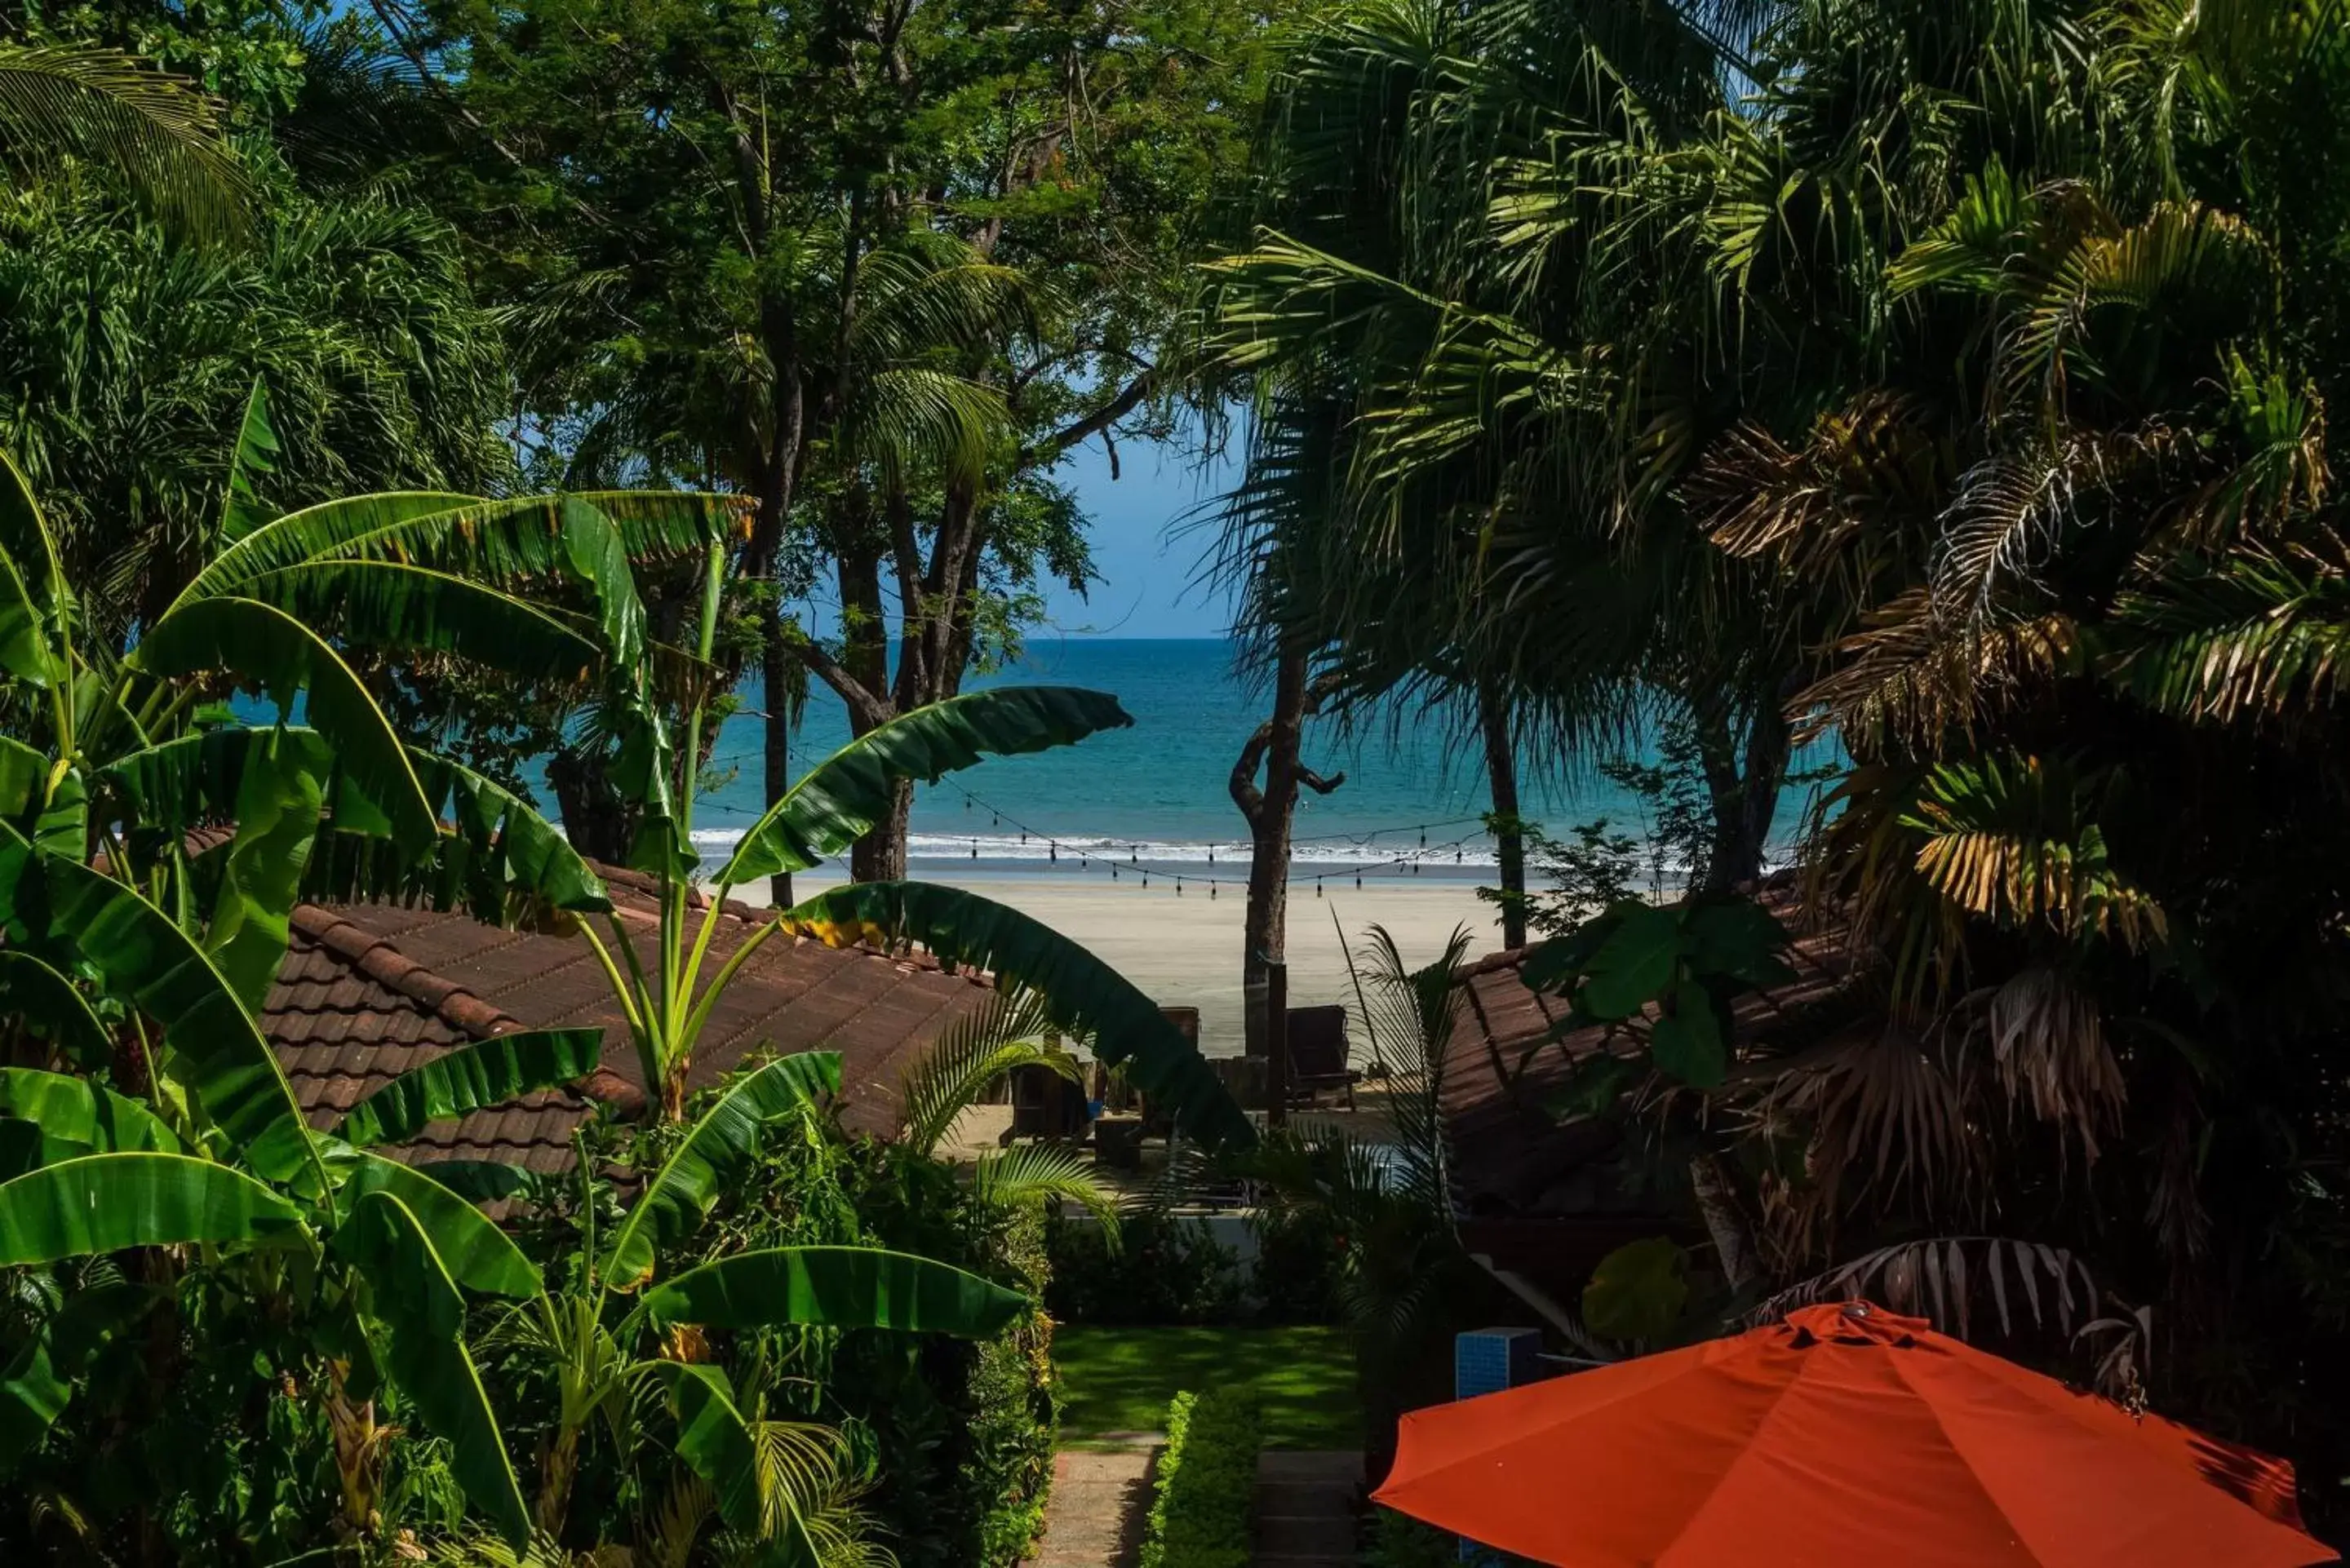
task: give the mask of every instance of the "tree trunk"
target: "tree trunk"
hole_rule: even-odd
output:
[[[842,668],[858,685],[879,699],[868,706],[847,705],[851,736],[864,736],[898,715],[889,678],[889,636],[882,602],[880,550],[865,542],[844,538],[838,549],[837,571],[843,615]],[[905,872],[905,826],[910,805],[911,784],[900,784],[891,811],[850,848],[850,877],[855,881],[899,880]]]
[[[1733,1292],[1742,1292],[1756,1280],[1759,1272],[1752,1232],[1720,1159],[1712,1154],[1701,1154],[1692,1158],[1690,1168],[1693,1199],[1712,1241],[1725,1282]]]
[[[1711,849],[1699,888],[1709,893],[1725,892],[1760,877],[1789,748],[1790,732],[1779,702],[1767,698],[1757,703],[1747,724],[1742,758],[1726,707],[1699,717],[1696,726],[1700,763],[1704,770],[1714,822]]]
[[[574,848],[588,858],[617,864],[626,860],[637,824],[637,810],[611,786],[603,759],[560,746],[547,759],[547,774],[566,837]]]
[[[1526,890],[1523,839],[1520,826],[1520,809],[1508,701],[1497,681],[1486,680],[1478,688],[1478,711],[1496,830],[1498,868],[1503,901],[1503,946],[1507,949],[1520,949],[1527,944]]]
[[[780,798],[790,786],[790,751],[795,706],[786,697],[792,663],[775,575],[801,457],[806,391],[796,352],[796,328],[785,304],[772,300],[763,303],[763,317],[774,364],[776,421],[758,468],[758,505],[742,564],[745,578],[767,584],[774,599],[763,607],[761,661],[766,712],[764,727],[763,782],[766,805]],[[780,909],[793,902],[789,872],[771,877],[770,898]]]
[[[766,709],[764,757],[764,801],[770,806],[791,789],[790,748],[792,721],[796,704],[792,689],[801,674],[784,639],[780,612],[772,612],[762,655],[763,695]],[[792,874],[787,869],[770,877],[770,900],[776,909],[788,909],[794,902]]]
[[[1250,826],[1252,851],[1243,926],[1243,995],[1262,996],[1269,962],[1285,960],[1286,893],[1295,807],[1301,785],[1326,794],[1343,784],[1343,774],[1326,780],[1299,764],[1302,722],[1319,703],[1308,688],[1305,650],[1284,651],[1276,662],[1273,713],[1244,746],[1229,779],[1229,793]],[[1244,1017],[1246,1049],[1249,1054],[1264,1054],[1271,1023],[1261,1007],[1252,1007]],[[1261,767],[1264,777],[1262,788],[1255,782]]]

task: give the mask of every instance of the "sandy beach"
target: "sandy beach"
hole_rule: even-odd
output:
[[[1196,1005],[1201,1012],[1201,1047],[1210,1055],[1238,1055],[1243,1048],[1242,932],[1244,899],[1229,887],[1211,898],[1196,887],[1179,895],[1161,880],[1150,886],[1015,875],[951,877],[916,869],[917,878],[958,886],[1012,906],[1081,942],[1164,1005]],[[1501,942],[1494,912],[1464,879],[1425,880],[1370,881],[1361,889],[1331,888],[1317,900],[1309,885],[1291,890],[1287,946],[1292,1006],[1336,1002],[1354,1007],[1353,991],[1339,936],[1341,927],[1361,962],[1367,955],[1363,934],[1375,923],[1389,930],[1408,962],[1433,961],[1456,924],[1471,928],[1471,956],[1496,950]],[[804,874],[795,879],[795,894],[804,897],[829,884]]]

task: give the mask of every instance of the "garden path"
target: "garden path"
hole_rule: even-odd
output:
[[[1154,1434],[1119,1447],[1062,1450],[1055,1456],[1055,1476],[1037,1554],[1028,1561],[1036,1568],[1135,1568],[1150,1501],[1152,1468],[1163,1444]]]

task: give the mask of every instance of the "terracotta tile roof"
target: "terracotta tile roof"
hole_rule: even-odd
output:
[[[1447,1057],[1442,1098],[1453,1147],[1455,1191],[1468,1212],[1594,1215],[1622,1211],[1640,1202],[1614,1180],[1620,1137],[1612,1127],[1588,1120],[1560,1125],[1538,1107],[1581,1064],[1608,1051],[1631,1054],[1637,1042],[1622,1026],[1590,1026],[1554,1038],[1552,1031],[1566,1011],[1563,1000],[1529,990],[1521,975],[1530,947],[1490,955],[1461,970],[1462,1005]],[[1746,992],[1732,1004],[1732,1045],[1751,1045],[1783,1032],[1815,1025],[1819,1009],[1846,998],[1856,970],[1846,927],[1805,919],[1788,880],[1781,878],[1762,889],[1762,900],[1794,935],[1787,959],[1796,976],[1783,986]]]
[[[547,1171],[572,1166],[571,1134],[604,1104],[623,1116],[639,1113],[646,1099],[635,1053],[601,969],[578,936],[500,930],[462,916],[394,905],[302,905],[295,911],[290,949],[265,1009],[265,1026],[313,1124],[323,1127],[399,1072],[460,1044],[519,1029],[596,1025],[605,1029],[604,1065],[587,1080],[432,1127],[397,1154],[407,1159],[494,1158]],[[746,960],[706,1026],[688,1082],[699,1089],[758,1056],[821,1048],[843,1054],[842,1122],[853,1130],[885,1136],[895,1128],[899,1072],[953,1021],[983,1004],[989,987],[984,977],[945,972],[936,961],[776,935]],[[639,954],[650,962],[655,929],[650,882],[634,873],[600,867]],[[732,901],[722,910],[704,972],[712,975],[767,914]]]

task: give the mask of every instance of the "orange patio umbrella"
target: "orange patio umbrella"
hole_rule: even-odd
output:
[[[2299,1568],[2339,1558],[2301,1529],[2291,1465],[2088,1395],[1933,1331],[1928,1322],[1856,1303],[1800,1309],[1768,1328],[1405,1416],[1395,1466],[1374,1501],[1485,1545],[1561,1568]]]

